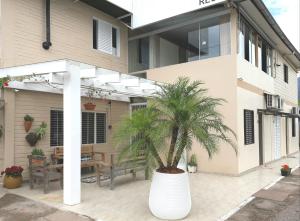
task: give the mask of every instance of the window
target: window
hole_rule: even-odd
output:
[[[284,82],[288,83],[288,66],[284,64]]]
[[[149,68],[149,38],[141,38],[143,39],[138,39],[138,63],[143,65],[145,70]]]
[[[270,75],[273,76],[273,50],[265,40],[256,32],[252,26],[243,19],[240,19],[239,26],[240,31],[239,32],[239,55],[257,67],[261,70]]]
[[[106,114],[104,113],[96,113],[96,143],[100,144],[101,143],[106,143]]]
[[[99,19],[93,19],[93,48],[112,55],[119,56],[120,51],[119,42],[119,29],[113,26],[109,23]]]
[[[57,110],[51,110],[50,113],[50,146],[63,146],[63,111]]]
[[[295,122],[295,118],[290,119],[292,120],[292,137],[296,137],[296,131]]]
[[[93,112],[82,112],[82,144],[90,144],[94,143],[95,137],[95,113]]]
[[[106,143],[106,113],[82,112],[82,144]],[[63,111],[59,110],[51,110],[50,114],[50,118],[51,123],[50,128],[50,146],[63,146]]]
[[[245,145],[254,144],[254,111],[250,110],[244,110],[244,141]]]
[[[136,39],[130,40],[128,46],[128,60],[129,72],[138,72],[150,68],[154,68],[187,62],[195,61],[220,56],[231,54],[230,22],[230,18],[227,14],[226,16],[220,16],[194,23],[179,26],[175,28],[152,35],[146,38]]]

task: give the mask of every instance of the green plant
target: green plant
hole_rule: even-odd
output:
[[[201,88],[203,83],[198,81],[190,82],[189,78],[180,78],[173,84],[169,84],[159,85],[160,89],[153,97],[149,99],[149,106],[143,109],[137,110],[129,117],[123,121],[115,136],[118,144],[124,147],[121,152],[120,159],[127,155],[136,157],[140,151],[144,151],[149,166],[158,166],[157,172],[174,173],[179,173],[184,172],[176,167],[177,166],[184,150],[191,148],[194,137],[207,152],[210,159],[218,150],[220,140],[231,145],[236,153],[237,151],[234,141],[235,137],[235,133],[223,123],[222,115],[217,111],[217,107],[223,104],[224,100],[207,96],[207,89]],[[161,159],[160,151],[167,150],[166,163]],[[165,149],[167,140],[170,140],[169,147]],[[129,142],[128,137],[135,137]]]
[[[197,158],[195,154],[192,154],[190,158],[190,160],[188,164],[190,166],[195,166],[196,168],[197,164]]]
[[[28,121],[33,122],[34,120],[35,119],[31,116],[27,114],[27,115],[24,116],[24,121]]]
[[[42,122],[40,126],[37,128],[35,132],[39,138],[39,140],[43,138],[45,136],[47,129],[47,124],[44,122]]]
[[[34,148],[31,153],[33,156],[44,156],[45,155],[42,149]]]

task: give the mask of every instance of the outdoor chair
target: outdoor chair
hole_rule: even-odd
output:
[[[34,156],[30,155],[28,156],[29,164],[29,170],[30,188],[33,189],[35,184],[38,182],[42,182],[43,184],[44,191],[45,195],[48,191],[49,186],[49,182],[60,181],[60,185],[62,189],[63,187],[63,173],[58,171],[58,168],[54,167],[48,163],[46,157],[42,156]]]

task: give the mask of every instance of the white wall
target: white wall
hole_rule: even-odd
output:
[[[238,134],[239,168],[240,173],[252,168],[259,166],[259,139],[258,118],[257,109],[263,107],[263,98],[262,96],[245,89],[238,87],[237,90],[237,112]],[[254,112],[254,131],[255,135],[254,140],[255,140],[254,144],[248,145],[244,145],[244,109],[253,110]]]
[[[241,78],[246,82],[259,88],[265,91],[266,92],[274,94],[274,78],[271,76],[262,71],[254,65],[239,56],[238,55],[238,60],[237,65],[238,63],[237,74],[237,78]]]
[[[198,9],[214,5],[220,3],[225,2],[225,0],[185,0],[133,0],[133,8],[132,6],[133,18],[132,27],[137,28],[151,23],[181,14],[191,11],[198,10]],[[115,2],[119,2],[122,0],[111,0]]]
[[[278,54],[277,55],[276,64],[281,65],[277,67],[275,67],[275,75],[276,73],[275,82],[275,93],[279,95],[290,102],[294,103],[296,106],[297,102],[297,74],[287,62]],[[284,80],[284,65],[282,64],[286,64],[288,67],[289,72],[288,77],[288,82],[287,84]]]

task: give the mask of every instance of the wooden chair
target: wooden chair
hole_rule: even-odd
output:
[[[30,155],[28,156],[29,164],[29,168],[30,188],[32,189],[34,188],[34,184],[38,181],[43,181],[44,193],[48,192],[49,183],[55,181],[60,181],[60,185],[62,189],[63,187],[63,175],[60,171],[59,173],[56,168],[50,166],[47,162],[46,157],[42,156],[34,156]]]

